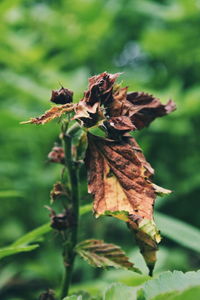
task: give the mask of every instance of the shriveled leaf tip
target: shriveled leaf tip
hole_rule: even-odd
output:
[[[64,113],[68,113],[73,111],[74,109],[74,105],[69,103],[66,104],[57,106],[54,106],[43,114],[42,116],[34,118],[31,118],[30,120],[23,122],[20,123],[23,124],[35,124],[39,125],[42,124],[42,125],[48,122],[49,122],[54,119],[57,118],[61,117]]]

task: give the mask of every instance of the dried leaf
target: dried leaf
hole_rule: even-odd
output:
[[[146,93],[140,92],[132,92],[127,94],[127,87],[125,88],[121,88],[117,89],[117,90],[113,96],[113,100],[107,110],[109,115],[117,117],[118,116],[125,116],[129,118],[131,122],[135,127],[135,129],[141,129],[149,125],[152,121],[158,117],[164,116],[168,114],[176,109],[175,103],[170,99],[166,105],[161,103],[159,99],[153,96]]]
[[[121,142],[102,139],[88,134],[88,147],[86,159],[86,163],[89,171],[89,176],[88,181],[89,191],[95,197],[94,208],[96,215],[100,215],[107,210],[114,211],[126,211],[137,214],[144,218],[151,219],[152,217],[152,207],[155,197],[155,192],[149,177],[153,174],[153,170],[150,165],[146,162],[141,150],[135,140],[129,137],[124,137]]]
[[[107,128],[109,138],[111,136],[116,139],[116,135],[124,135],[126,132],[142,128],[149,125],[155,118],[163,116],[173,111],[176,107],[173,101],[169,100],[166,105],[162,104],[158,98],[143,92],[135,92],[127,93],[128,87],[120,88],[119,84],[114,86],[116,80],[120,74],[119,73],[111,74],[104,72],[104,73],[94,76],[89,79],[89,83],[88,90],[84,93],[84,97],[77,105],[75,109],[76,113],[74,118],[80,120],[83,127],[89,127],[96,126],[99,120],[106,120],[105,125]]]
[[[97,216],[108,214],[124,220],[128,223],[130,228],[134,230],[142,253],[148,266],[152,269],[156,260],[156,256],[157,244],[160,240],[160,236],[153,220],[153,207],[156,196],[156,190],[150,179],[154,172],[146,160],[141,150],[135,140],[130,137],[125,137],[120,141],[116,141],[95,137],[89,134],[88,139],[88,146],[86,158],[86,163],[88,170],[88,191],[94,196],[94,211]]]
[[[160,196],[164,196],[170,194],[172,191],[161,187],[155,184],[153,184],[153,186],[157,195]]]
[[[98,114],[99,108],[99,103],[95,103],[92,107],[83,100],[81,100],[75,107],[75,115],[73,118],[75,121],[76,119],[80,121],[81,125],[88,128],[93,126],[98,122],[99,118]]]
[[[120,131],[123,133],[130,131],[137,129],[136,128],[132,123],[129,117],[125,116],[120,116],[116,117],[111,117],[107,122],[107,127],[109,131],[112,131],[112,129],[116,131],[117,129],[117,132]],[[113,132],[114,134],[114,131]]]
[[[112,94],[113,85],[120,74],[121,73],[110,74],[106,72],[94,76],[90,78],[89,79],[89,85],[88,89],[85,93],[85,97],[84,98],[87,103],[91,105],[92,105],[97,102],[101,103],[105,103],[109,99]]]
[[[89,83],[88,90],[84,94],[83,98],[76,106],[75,110],[76,114],[75,113],[74,119],[80,120],[82,125],[86,127],[90,127],[95,125],[100,120],[105,119],[103,108],[101,108],[101,105],[105,105],[106,102],[110,102],[112,98],[113,84],[114,86],[115,81],[119,75],[119,73],[114,74],[110,74],[106,72],[102,72],[104,73],[89,78]]]
[[[21,124],[38,124],[38,125],[42,124],[42,125],[56,118],[57,118],[61,117],[64,113],[68,113],[73,111],[74,109],[74,104],[67,103],[67,104],[56,106],[53,107],[44,113],[42,116],[34,118],[31,118],[29,121],[21,122]]]
[[[129,261],[127,256],[125,254],[121,249],[120,247],[113,244],[108,244],[103,242],[105,241],[90,239],[92,240],[87,240],[82,242],[77,245],[76,250],[79,255],[85,259],[88,263],[92,265],[92,266],[105,268],[108,267],[122,268],[134,271],[134,272],[141,273],[138,269],[134,267],[134,264]]]
[[[141,129],[144,127],[148,126],[152,121],[158,117],[161,117],[166,115],[170,113],[176,109],[176,107],[175,103],[171,100],[168,101],[165,105],[161,103],[159,99],[154,97],[153,95],[150,95],[146,93],[140,92],[132,92],[127,94],[127,99],[132,105],[128,113],[133,123],[137,128],[137,129]]]

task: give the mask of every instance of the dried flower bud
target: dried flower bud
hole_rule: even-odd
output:
[[[62,198],[60,197],[64,196],[69,198],[70,197],[69,192],[66,187],[67,186],[65,186],[60,182],[58,182],[53,185],[53,188],[50,194],[51,198],[52,203],[53,202],[59,198]]]
[[[54,146],[51,151],[48,155],[48,158],[50,162],[59,163],[64,164],[65,162],[65,155],[64,150],[63,148],[58,146]]]
[[[42,293],[39,298],[39,300],[56,300],[54,291],[52,290],[47,290],[47,291]]]
[[[66,212],[60,214],[56,214],[54,210],[50,208],[47,209],[50,209],[51,213],[50,215],[51,219],[51,227],[59,231],[66,230],[68,227],[69,229],[69,222],[70,220],[69,213],[68,211],[64,211]]]
[[[73,92],[70,90],[66,88],[62,87],[58,90],[52,90],[52,93],[50,101],[55,103],[58,104],[62,104],[71,103],[73,99]]]

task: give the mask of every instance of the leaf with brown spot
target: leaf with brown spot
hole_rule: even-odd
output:
[[[147,265],[151,268],[154,266],[156,259],[157,244],[160,240],[160,236],[153,220],[153,207],[156,196],[156,190],[150,179],[154,172],[152,168],[146,160],[140,148],[134,139],[130,137],[123,137],[120,141],[104,139],[90,135],[88,137],[88,147],[86,157],[86,164],[88,171],[88,191],[94,196],[94,211],[96,216],[107,214],[125,220],[129,225],[129,227],[135,231],[137,240]]]
[[[42,116],[34,118],[31,118],[30,120],[23,122],[20,123],[23,124],[35,124],[39,125],[42,124],[42,125],[48,122],[49,122],[54,119],[57,118],[61,117],[64,113],[68,113],[74,111],[74,104],[68,103],[63,105],[54,106],[43,114]]]
[[[128,257],[124,253],[119,246],[112,244],[108,244],[103,241],[99,240],[89,239],[91,240],[86,240],[80,243],[76,246],[76,252],[82,257],[90,264],[95,267],[99,267],[103,268],[110,267],[121,268],[131,270],[138,273],[142,273],[139,269],[135,268],[133,263],[129,261]]]

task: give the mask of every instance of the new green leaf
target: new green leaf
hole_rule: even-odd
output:
[[[35,244],[37,245],[25,246],[27,247],[19,246],[11,246],[3,248],[0,249],[0,259],[4,258],[4,257],[16,254],[23,252],[28,252],[33,250],[39,247],[39,245]]]
[[[145,300],[150,300],[161,299],[163,298],[156,298],[157,296],[162,294],[171,293],[174,291],[183,291],[191,287],[198,286],[200,285],[200,271],[194,272],[190,272],[184,273],[180,271],[176,271],[172,272],[169,271],[162,273],[159,277],[148,281],[144,284],[144,289],[143,287],[144,292]]]

